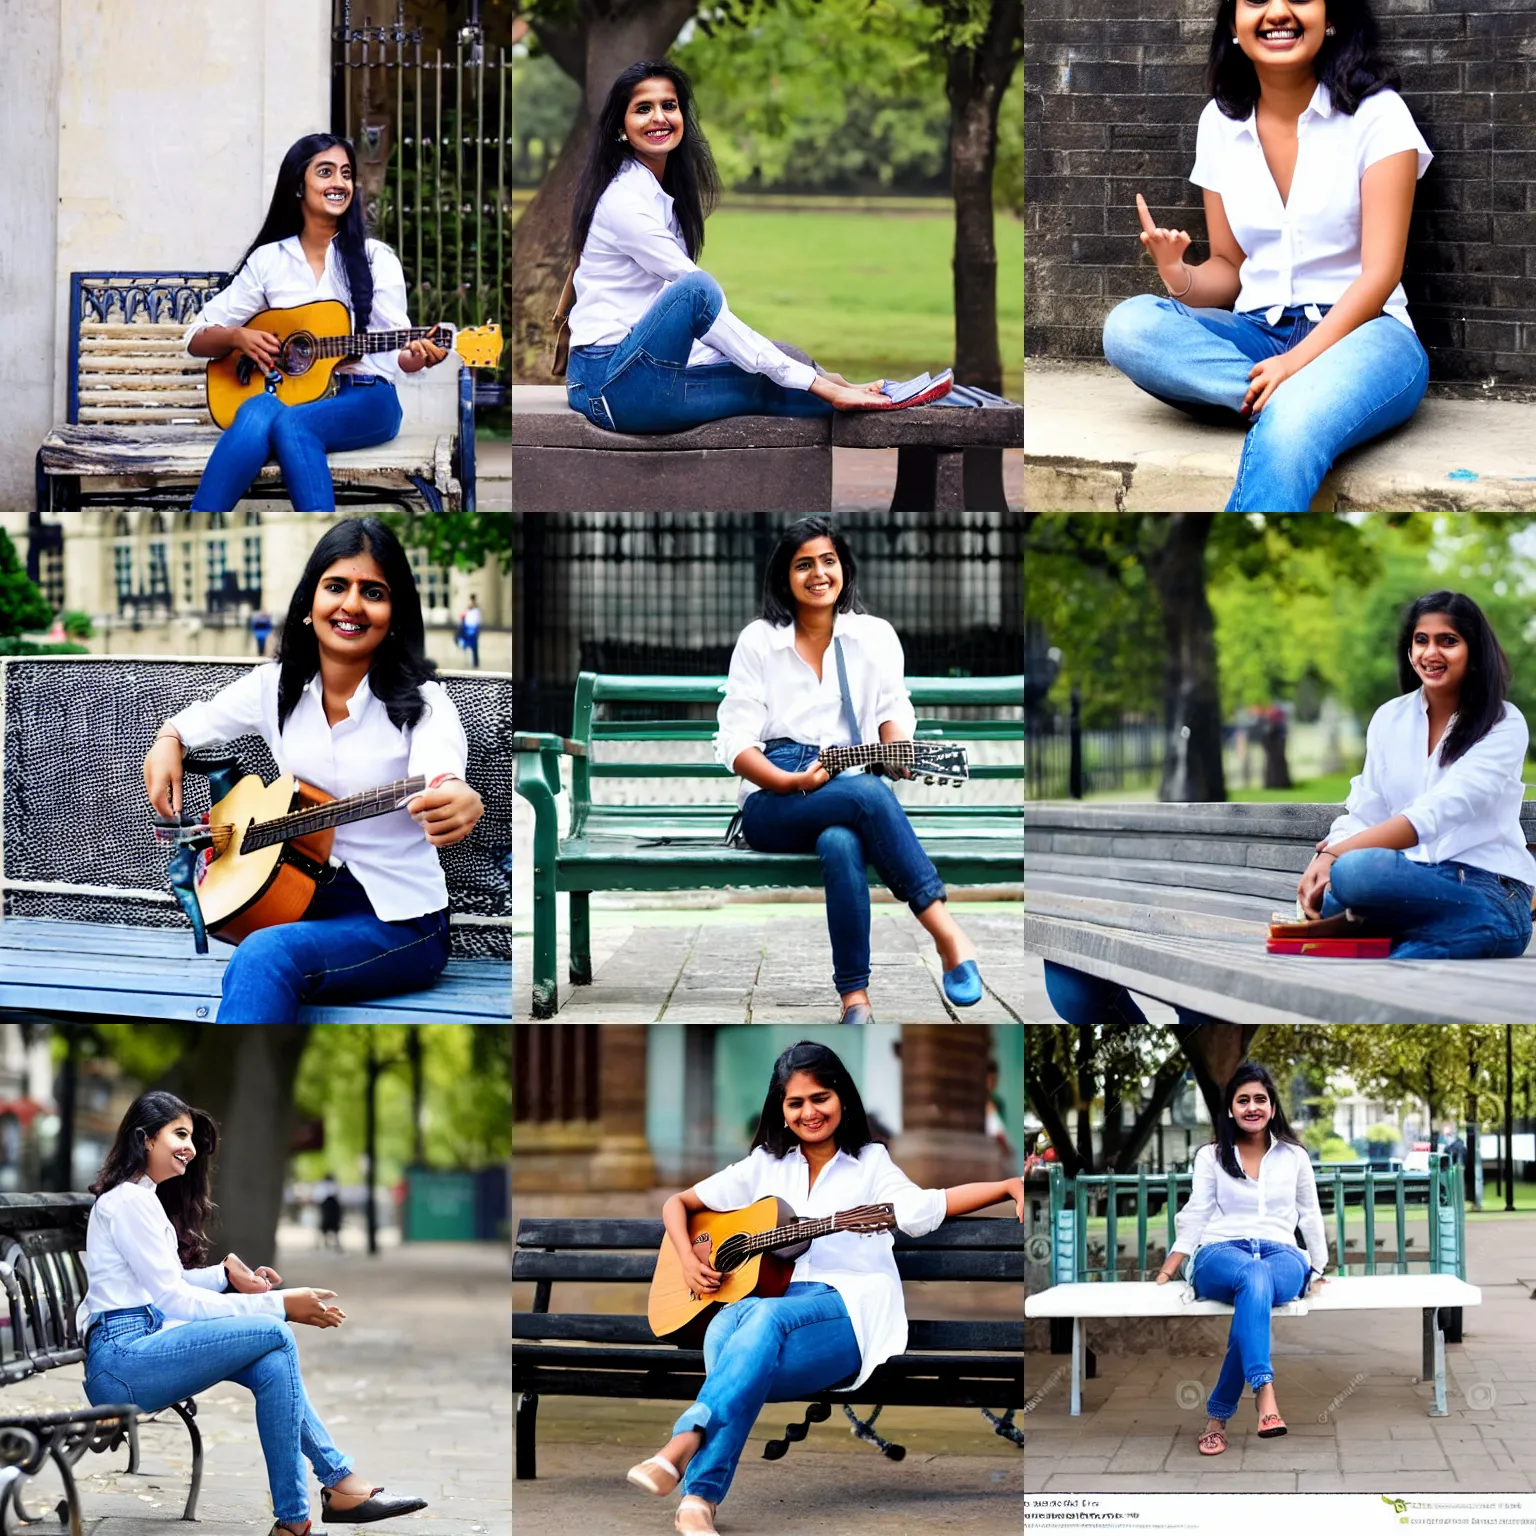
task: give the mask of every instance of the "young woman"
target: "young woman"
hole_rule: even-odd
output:
[[[1185,262],[1189,233],[1156,226],[1140,194],[1141,242],[1154,260],[1169,297],[1136,296],[1112,310],[1104,326],[1104,355],[1140,387],[1168,403],[1199,414],[1213,407],[1249,424],[1228,511],[1305,512],[1338,455],[1408,420],[1426,391],[1429,369],[1400,285],[1415,185],[1433,158],[1377,51],[1379,34],[1367,0],[1219,0],[1207,73],[1211,97],[1199,120],[1193,181],[1203,189],[1210,257],[1199,265]]]
[[[225,970],[218,1023],[291,1023],[304,1002],[377,996],[423,986],[440,974],[448,959],[448,897],[436,850],[468,837],[484,810],[479,794],[465,782],[467,743],[455,709],[425,655],[420,599],[405,554],[391,531],[375,518],[340,522],[320,539],[293,594],[275,661],[254,668],[210,699],[192,704],[163,724],[144,763],[145,792],[162,817],[180,815],[183,752],[250,733],[264,737],[281,771],[339,798],[420,774],[428,787],[401,810],[335,828],[332,860],[343,866],[320,887],[302,921],[257,930],[238,945]]]
[[[1418,598],[1405,612],[1397,648],[1400,695],[1377,710],[1367,730],[1365,767],[1353,781],[1344,812],[1334,823],[1298,884],[1298,900],[1308,916],[1332,917],[1349,910],[1375,931],[1393,936],[1393,958],[1502,958],[1522,955],[1531,939],[1536,862],[1529,852],[1520,819],[1529,728],[1520,712],[1506,700],[1510,666],[1486,617],[1469,597],[1443,589]]]
[[[356,190],[356,160],[351,142],[330,134],[312,134],[298,140],[284,156],[265,222],[241,262],[230,285],[207,303],[183,337],[190,356],[215,359],[240,350],[263,372],[275,365],[279,350],[277,338],[244,323],[264,310],[335,299],[351,308],[354,333],[410,328],[403,269],[396,255],[379,241],[367,238],[363,206]],[[265,392],[246,400],[215,446],[192,502],[193,511],[232,511],[269,458],[276,454],[293,509],[330,512],[336,507],[326,453],[370,446],[393,439],[400,430],[401,409],[395,388],[397,373],[413,373],[442,361],[447,352],[422,337],[397,354],[375,353],[336,367],[337,394],[291,408]]]
[[[569,403],[603,429],[631,432],[670,432],[736,414],[810,416],[845,410],[891,408],[877,381],[859,386],[791,357],[741,322],[729,309],[719,284],[695,265],[704,244],[704,222],[721,188],[707,143],[698,126],[690,83],[684,71],[666,61],[641,61],[623,71],[610,89],[592,138],[572,214],[572,254],[578,256],[567,377]],[[908,405],[927,403],[947,391],[947,384],[909,400]]]
[[[750,1430],[765,1402],[794,1400],[838,1384],[859,1387],[881,1363],[905,1349],[907,1332],[901,1283],[888,1234],[835,1233],[815,1240],[796,1264],[788,1291],[779,1298],[747,1298],[720,1310],[709,1324],[704,1346],[706,1378],[697,1401],[683,1411],[665,1448],[629,1471],[629,1482],[661,1497],[683,1487],[674,1527],[693,1536],[714,1536],[713,1514],[729,1487]],[[749,1156],[665,1201],[662,1217],[691,1289],[701,1296],[719,1288],[722,1278],[689,1241],[688,1216],[707,1210],[732,1211],[771,1195],[784,1199],[798,1217],[823,1217],[866,1204],[893,1203],[899,1229],[915,1237],[933,1231],[944,1221],[1012,1198],[1023,1221],[1023,1178],[967,1184],[946,1190],[920,1190],[892,1163],[885,1147],[873,1141],[859,1091],[839,1057],[825,1046],[803,1041],[784,1052],[776,1061]]]
[[[890,624],[867,613],[857,595],[855,559],[844,537],[823,517],[797,520],[782,536],[767,565],[761,615],[742,632],[733,652],[714,745],[717,759],[745,781],[739,793],[742,832],[752,848],[763,852],[819,854],[827,896],[827,917],[843,1023],[872,1023],[867,989],[870,976],[870,909],[866,865],[872,862],[883,880],[934,938],[942,962],[944,994],[957,1006],[971,1006],[983,996],[975,948],[949,913],[943,883],[889,786],[874,774],[852,769],[831,779],[818,762],[819,749],[829,745],[911,739],[917,721],[905,687],[902,648]]]
[[[204,1229],[214,1210],[208,1188],[218,1132],[212,1119],[166,1091],[143,1093],[127,1110],[92,1192],[98,1197],[89,1218],[86,1257],[88,1288],[76,1318],[86,1342],[85,1392],[92,1405],[131,1403],[151,1413],[229,1380],[252,1391],[276,1520],[270,1536],[302,1536],[311,1529],[304,1463],[307,1459],[321,1485],[323,1519],[338,1523],[368,1523],[426,1508],[422,1498],[380,1498],[383,1489],[360,1476],[334,1444],[307,1398],[291,1324],[338,1328],[347,1314],[328,1304],[335,1292],[310,1288],[278,1290],[282,1278],[267,1266],[252,1270],[234,1254],[210,1264]]]
[[[1197,1447],[1202,1455],[1218,1455],[1227,1448],[1226,1423],[1236,1413],[1245,1381],[1255,1392],[1259,1439],[1288,1433],[1277,1406],[1270,1350],[1270,1309],[1325,1283],[1327,1244],[1310,1158],[1288,1124],[1272,1078],[1262,1066],[1248,1062],[1234,1073],[1223,1094],[1224,1109],[1210,1142],[1195,1154],[1191,1196],[1177,1216],[1175,1245],[1155,1279],[1165,1285],[1192,1253],[1189,1279],[1197,1297],[1234,1305],[1227,1350],[1218,1380],[1207,1401],[1208,1421]],[[1297,1247],[1293,1236],[1299,1225],[1306,1250]]]

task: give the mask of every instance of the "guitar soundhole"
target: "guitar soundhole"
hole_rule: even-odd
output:
[[[283,371],[291,377],[306,373],[316,360],[318,350],[314,336],[306,332],[296,332],[289,336],[283,344],[282,357]]]
[[[722,1273],[730,1272],[739,1267],[745,1259],[746,1240],[738,1234],[728,1238],[721,1244],[714,1257],[713,1268]]]

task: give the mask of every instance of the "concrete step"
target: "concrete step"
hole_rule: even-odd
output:
[[[1242,443],[1241,430],[1200,424],[1146,394],[1108,365],[1031,359],[1025,373],[1024,505],[1029,511],[1220,511],[1230,496]],[[1397,431],[1344,455],[1328,476],[1312,506],[1312,511],[1536,511],[1536,400],[1439,397],[1432,391],[1412,420]]]

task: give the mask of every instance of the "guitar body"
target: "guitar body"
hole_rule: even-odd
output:
[[[809,1245],[808,1241],[783,1249],[751,1256],[738,1267],[725,1273],[719,1290],[703,1297],[690,1291],[683,1277],[680,1261],[670,1238],[664,1238],[659,1251],[646,1313],[657,1339],[692,1348],[700,1347],[710,1321],[721,1307],[751,1296],[779,1297],[787,1291],[797,1258]],[[712,1262],[724,1242],[733,1235],[757,1236],[794,1221],[794,1213],[787,1203],[776,1197],[767,1197],[739,1210],[723,1213],[707,1211],[689,1215],[690,1240]]]
[[[275,335],[283,345],[278,365],[284,375],[275,392],[282,403],[292,406],[310,403],[332,393],[335,368],[346,359],[341,356],[320,356],[314,344],[317,339],[349,335],[352,329],[350,313],[345,305],[335,300],[321,300],[294,307],[264,310],[246,322],[248,327]],[[240,364],[250,360],[233,351],[223,358],[208,362],[207,391],[209,412],[220,428],[227,428],[245,401],[265,391],[265,379],[259,367],[250,366],[246,383],[239,382]]]
[[[222,853],[213,857],[195,890],[208,932],[233,945],[261,928],[299,920],[307,910],[331,851],[335,830],[329,828],[242,854],[242,835],[253,823],[270,821],[291,812],[331,802],[332,796],[283,774],[266,786],[257,775],[246,775],[210,811],[210,823],[230,825],[234,830]]]

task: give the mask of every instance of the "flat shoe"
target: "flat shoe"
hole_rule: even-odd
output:
[[[854,1004],[845,1009],[840,1018],[839,1023],[847,1025],[867,1025],[873,1023],[872,1010],[868,1004]]]
[[[427,1501],[420,1498],[378,1498],[384,1488],[376,1487],[367,1499],[356,1505],[346,1508],[334,1507],[329,1489],[322,1489],[322,1519],[332,1523],[370,1523],[414,1512],[427,1507]]]
[[[687,1536],[719,1536],[713,1521],[715,1506],[698,1496],[685,1496],[675,1516],[674,1522],[675,1530]],[[701,1507],[708,1517],[709,1523],[707,1527],[702,1529],[685,1527],[680,1521],[685,1508],[690,1506],[695,1510]]]
[[[682,1477],[677,1468],[663,1457],[656,1455],[648,1458],[630,1469],[627,1475],[628,1482],[656,1496],[664,1496],[674,1490]]]
[[[969,1007],[979,1002],[984,993],[977,963],[973,960],[966,960],[956,967],[943,973],[943,990],[949,1001],[959,1007]]]

